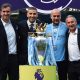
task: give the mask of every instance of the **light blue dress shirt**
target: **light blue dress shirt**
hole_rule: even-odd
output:
[[[9,50],[9,54],[16,54],[17,47],[16,46],[16,35],[13,27],[10,20],[8,21],[10,22],[5,23],[7,22],[4,22],[1,18],[2,23],[3,23],[6,34],[8,43]]]
[[[52,44],[54,52],[54,55],[52,57],[56,56],[55,57],[56,61],[63,61],[65,58],[65,46],[66,42],[65,44],[66,39],[66,35],[67,27],[65,23],[64,22],[60,22],[58,26],[54,27],[56,26],[53,26],[53,23],[47,25],[45,30],[46,34],[50,34],[52,37]]]
[[[29,65],[39,65],[39,61],[37,55],[35,48],[35,42],[36,44],[35,39],[34,37],[28,37],[28,57]],[[46,39],[46,43],[48,44],[46,50],[44,58],[44,62],[43,65],[48,65],[46,66],[51,65],[56,65],[56,60],[55,62],[54,54],[52,46],[52,40],[51,39],[53,38],[49,37]]]

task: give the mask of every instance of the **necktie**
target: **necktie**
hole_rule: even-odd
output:
[[[34,24],[31,24],[30,27],[30,32],[35,32],[35,29],[33,28]]]

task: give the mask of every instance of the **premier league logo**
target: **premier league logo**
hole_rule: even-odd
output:
[[[44,75],[41,69],[36,69],[38,70],[34,73],[36,74],[34,75],[36,80],[43,80],[44,76]]]
[[[72,1],[73,0],[24,0],[25,3],[30,7],[34,6],[35,7],[37,8],[40,13],[50,14],[51,10],[54,8],[60,8],[58,9],[62,10],[67,7],[69,6]]]

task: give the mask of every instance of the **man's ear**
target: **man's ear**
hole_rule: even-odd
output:
[[[28,18],[28,11],[26,14]]]

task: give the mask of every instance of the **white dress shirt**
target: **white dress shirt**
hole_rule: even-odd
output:
[[[5,22],[1,19],[2,22],[7,36],[8,44],[9,50],[9,54],[16,54],[16,37],[15,32],[11,23],[9,19],[9,22],[7,23]]]
[[[69,58],[70,61],[76,61],[80,60],[80,52],[78,46],[77,33],[78,35],[78,29],[76,29],[74,33],[72,33],[70,32],[68,40],[68,46]]]

